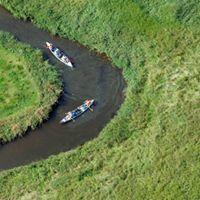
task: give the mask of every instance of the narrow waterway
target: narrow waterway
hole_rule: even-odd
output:
[[[64,93],[61,98],[58,105],[50,116],[50,118],[35,130],[27,133],[25,137],[17,139],[7,144],[0,146],[0,169],[7,169],[22,165],[28,164],[28,163],[46,158],[51,155],[66,151],[83,144],[83,143],[96,137],[102,129],[110,120],[118,110],[123,100],[123,90],[125,83],[120,71],[113,67],[109,61],[102,58],[94,52],[89,51],[88,49],[77,43],[69,40],[53,36],[47,32],[39,29],[31,23],[22,21],[16,19],[8,12],[3,8],[0,7],[0,30],[9,32],[15,36],[19,41],[30,44],[33,47],[42,50],[45,59],[49,59],[49,61],[53,66],[57,67],[61,74],[64,85]],[[65,112],[73,109],[82,103],[86,98],[94,98],[96,101],[96,105],[94,108],[94,112],[87,112],[75,121],[64,125],[59,124],[60,119],[63,117]],[[74,61],[76,67],[73,71],[59,62],[50,54],[48,50],[44,48],[45,41],[49,41],[64,50]]]

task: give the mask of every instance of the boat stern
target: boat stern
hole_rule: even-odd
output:
[[[68,112],[66,116],[60,121],[60,124],[63,124],[71,120],[72,120],[72,116],[71,112]]]
[[[62,124],[66,123],[66,120],[64,119],[63,118],[60,122],[60,124]]]
[[[74,67],[71,62],[67,64],[69,65],[67,66],[71,67],[72,70]]]

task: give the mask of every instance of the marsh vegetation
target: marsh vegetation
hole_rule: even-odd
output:
[[[126,99],[116,117],[107,125],[98,138],[73,151],[54,156],[44,161],[6,172],[1,173],[0,178],[1,198],[37,197],[57,199],[171,199],[199,199],[198,180],[200,168],[199,154],[200,150],[199,139],[199,66],[200,38],[199,21],[200,5],[198,1],[167,1],[163,0],[157,1],[105,0],[89,1],[54,1],[34,0],[25,2],[20,0],[0,1],[0,2],[16,16],[24,19],[28,18],[40,27],[69,38],[77,40],[93,49],[106,53],[118,67],[123,68],[123,74],[127,82]]]
[[[31,49],[28,45],[25,45],[18,42],[10,35],[8,33],[0,32],[0,103],[0,140],[3,142],[7,142],[24,133],[27,129],[29,127],[33,129],[46,118],[51,110],[52,105],[56,102],[61,90],[61,85],[58,73],[54,67],[43,61],[42,55],[40,51]]]

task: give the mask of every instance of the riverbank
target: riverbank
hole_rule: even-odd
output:
[[[61,85],[57,71],[46,62],[42,62],[42,55],[40,52],[32,49],[28,46],[18,42],[10,35],[4,32],[0,32],[0,70],[1,74],[0,85],[1,85],[0,94],[1,103],[0,108],[0,139],[3,143],[8,142],[21,135],[29,128],[33,129],[46,118],[47,118],[52,106],[57,100],[61,91]]]
[[[98,138],[73,151],[54,156],[44,161],[2,173],[0,177],[1,199],[16,198],[38,198],[67,199],[92,198],[127,199],[131,198],[140,199],[176,199],[199,199],[198,187],[199,163],[199,138],[198,134],[199,126],[198,94],[199,38],[199,31],[197,27],[198,12],[188,7],[188,14],[184,14],[185,6],[179,1],[172,3],[164,1],[160,1],[155,4],[144,1],[140,3],[129,1],[97,1],[93,3],[86,1],[69,1],[67,5],[64,1],[56,4],[52,1],[32,1],[25,4],[18,0],[14,0],[7,3],[0,2],[17,16],[30,19],[39,26],[50,31],[78,41],[107,54],[117,66],[124,69],[123,73],[128,83],[126,99],[116,117],[107,125]]]

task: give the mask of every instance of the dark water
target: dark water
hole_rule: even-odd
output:
[[[46,158],[50,155],[69,150],[97,136],[102,129],[110,120],[119,108],[119,107],[123,100],[123,95],[124,81],[119,70],[112,67],[110,62],[102,58],[95,53],[90,51],[86,48],[74,42],[68,40],[53,36],[46,32],[39,29],[32,24],[28,22],[21,21],[16,19],[4,9],[0,7],[0,30],[6,31],[12,33],[19,41],[30,44],[32,47],[41,49],[45,58],[49,58],[49,60],[54,66],[58,68],[61,73],[64,84],[64,93],[59,103],[54,112],[50,115],[50,119],[35,130],[30,132],[24,137],[2,146],[0,146],[0,169],[7,169],[22,165],[35,161]],[[88,112],[83,115],[74,122],[69,123],[65,125],[61,125],[57,122],[63,117],[65,112],[70,110],[81,104],[86,98],[94,98],[97,102],[93,112]],[[72,71],[54,58],[44,46],[45,41],[49,41],[64,50],[74,60],[76,68]]]

